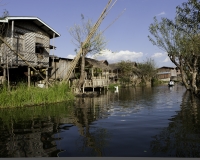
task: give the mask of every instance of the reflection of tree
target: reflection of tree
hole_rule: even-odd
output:
[[[103,156],[103,150],[106,144],[106,139],[109,136],[106,130],[106,129],[101,128],[95,129],[90,127],[90,124],[94,121],[100,118],[107,117],[107,113],[104,107],[102,107],[102,96],[98,98],[81,98],[77,99],[78,109],[79,107],[78,112],[74,113],[73,117],[74,121],[74,124],[79,128],[79,132],[81,136],[82,137],[79,137],[77,145],[78,145],[79,151],[80,152],[84,152],[88,149],[87,147],[91,148],[90,154],[94,156]],[[103,100],[106,100],[105,97]]]
[[[169,126],[161,131],[160,134],[153,137],[154,140],[151,143],[151,148],[154,155],[184,157],[200,157],[200,139],[199,135],[200,131],[200,111],[198,107],[196,107],[200,105],[200,100],[195,97],[194,97],[188,92],[186,92],[183,97],[182,103],[181,106],[181,111],[174,117],[170,119],[170,121]]]
[[[154,93],[156,93],[153,88],[149,87],[132,87],[128,88],[125,88],[119,92],[120,96],[119,95],[120,99],[118,99],[123,101],[123,103],[127,101],[138,101],[145,100],[146,102],[151,101],[152,101],[154,97]]]

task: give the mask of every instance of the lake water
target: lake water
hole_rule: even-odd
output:
[[[198,98],[193,97],[187,92],[183,86],[176,84],[173,88],[166,85],[156,87],[136,88],[120,88],[118,93],[111,91],[104,93],[98,97],[92,98],[78,98],[72,103],[64,103],[53,105],[7,110],[1,110],[0,115],[0,157],[92,157],[147,157],[200,157],[200,102]]]

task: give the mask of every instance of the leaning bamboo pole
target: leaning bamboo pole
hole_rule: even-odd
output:
[[[36,67],[34,67],[28,62],[19,54],[14,50],[13,49],[10,45],[10,44],[7,43],[2,37],[3,36],[0,36],[0,40],[15,54],[19,57],[29,66],[35,71],[37,72],[35,73],[38,73],[41,77],[42,78],[44,79],[44,82],[47,82],[51,87],[52,85],[45,79],[46,78],[42,76],[40,72],[36,69],[34,68]]]
[[[112,0],[109,0],[106,6],[101,14],[99,18],[93,27],[91,31],[84,42],[82,44],[83,47],[88,43],[90,42],[90,40],[95,33],[98,28],[103,20],[107,14],[108,9],[111,4]],[[83,53],[83,49],[82,47],[81,47],[76,56],[72,61],[70,64],[70,67],[67,73],[64,77],[62,81],[64,81],[68,82],[69,79],[71,74],[74,69],[80,58],[82,53]]]

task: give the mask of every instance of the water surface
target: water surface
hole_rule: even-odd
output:
[[[111,91],[104,93],[98,97],[92,98],[77,98],[74,103],[64,103],[41,107],[42,106],[19,109],[5,110],[0,111],[0,157],[85,157],[95,156],[112,157],[200,157],[200,113],[199,109],[200,105],[200,101],[188,93],[183,86],[177,84],[173,87],[169,87],[165,85],[151,88],[121,88],[117,94]]]

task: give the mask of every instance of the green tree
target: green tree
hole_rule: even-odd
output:
[[[135,63],[128,60],[126,61],[122,61],[118,63],[120,70],[120,78],[121,82],[127,84],[125,83],[130,83],[131,79],[131,77],[133,74],[133,68],[135,67]]]
[[[176,16],[174,21],[170,20],[166,18],[162,18],[159,23],[155,17],[154,22],[150,25],[149,30],[151,34],[152,34],[154,38],[148,36],[150,41],[155,45],[167,52],[170,59],[180,70],[183,82],[187,90],[191,90],[194,94],[198,94],[198,88],[197,81],[199,70],[198,72],[199,66],[200,42],[199,31],[200,33],[200,28],[199,24],[200,20],[200,13],[199,15],[200,3],[196,0],[188,0],[188,2],[182,3],[182,6],[177,6]]]
[[[137,69],[132,70],[134,71],[134,74],[135,72],[140,79],[141,77],[142,84],[146,85],[148,83],[146,82],[151,82],[152,78],[154,78],[156,74],[156,65],[154,60],[150,58],[148,59],[142,63],[138,63],[137,65]]]
[[[121,73],[120,74],[120,78],[123,84],[124,83],[130,83],[131,81],[131,79],[135,74],[140,80],[141,78],[142,84],[146,85],[148,83],[146,82],[151,82],[152,78],[154,78],[156,74],[156,65],[154,60],[152,59],[148,59],[142,63],[138,63],[132,62],[128,60],[126,61],[121,61],[119,64],[120,69]]]

